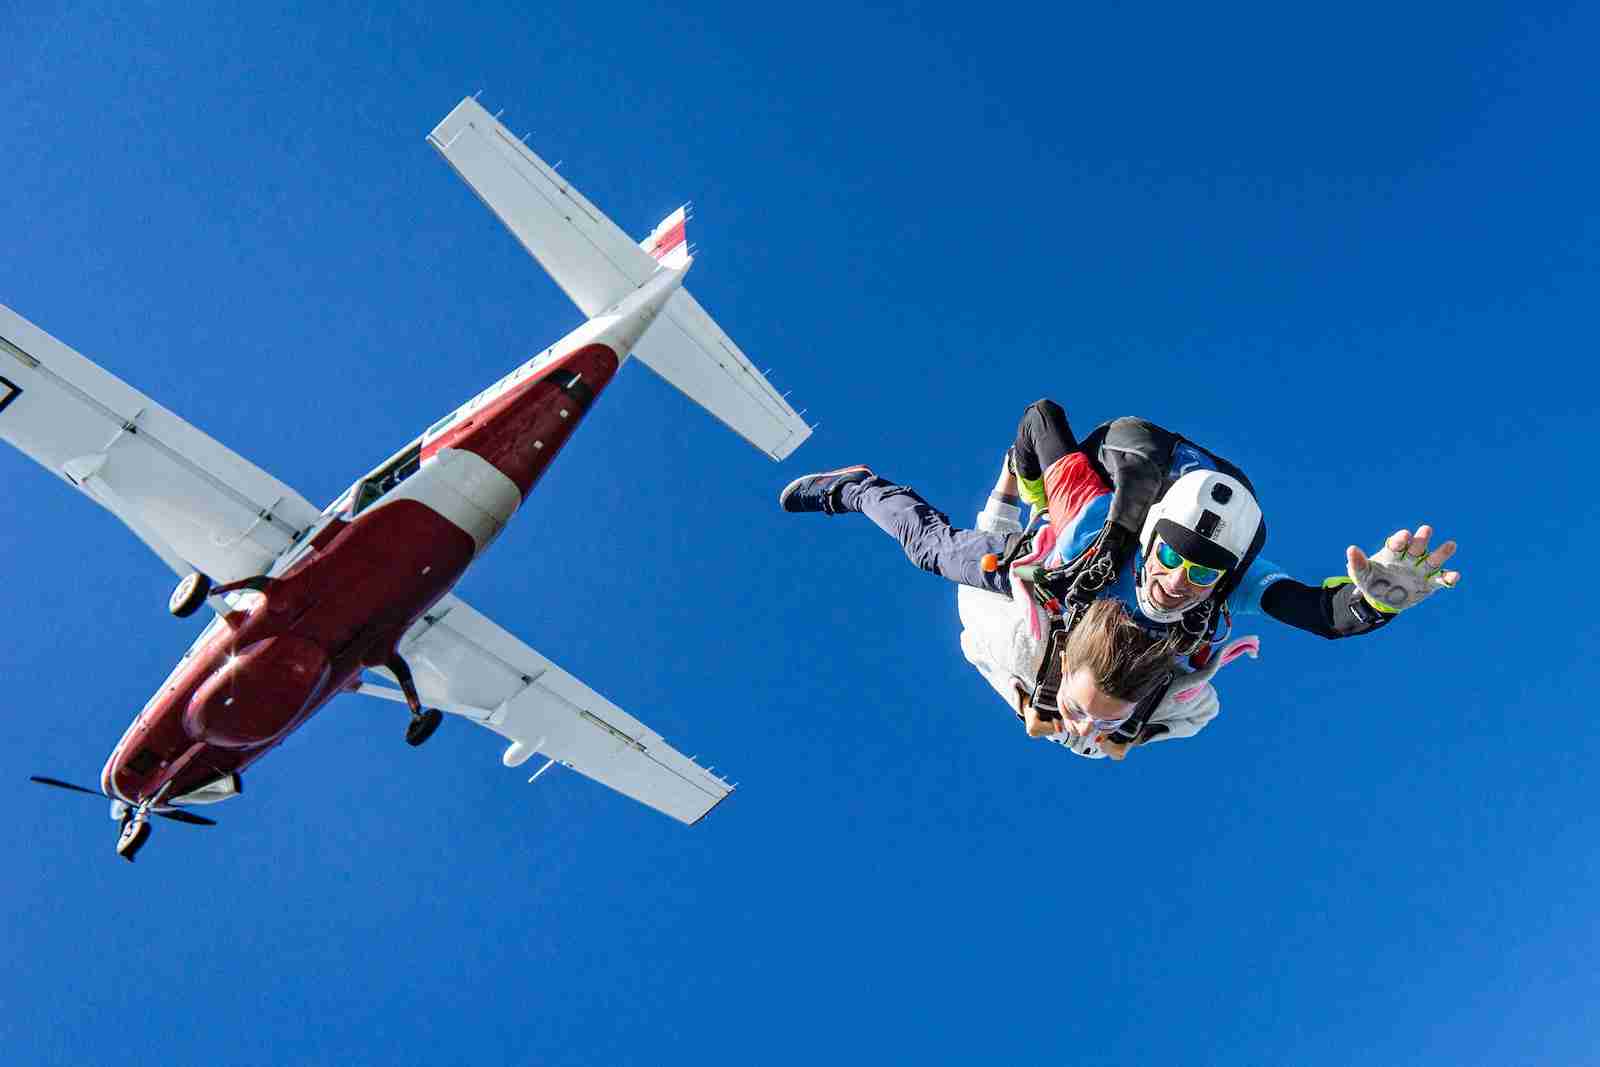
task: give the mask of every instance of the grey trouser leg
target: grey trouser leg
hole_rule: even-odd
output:
[[[1003,554],[1011,534],[953,528],[947,516],[926,502],[915,490],[875,477],[845,486],[839,496],[844,509],[861,512],[900,543],[910,561],[919,568],[967,586],[1010,597],[1007,577],[1003,572],[984,573],[980,559],[987,553]]]

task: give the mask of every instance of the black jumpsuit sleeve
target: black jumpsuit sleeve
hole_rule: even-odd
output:
[[[1115,491],[1106,522],[1120,527],[1135,539],[1141,535],[1144,518],[1162,491],[1165,473],[1157,457],[1170,455],[1173,435],[1148,421],[1132,417],[1121,417],[1109,424],[1099,446],[1097,459],[1109,475]]]
[[[1032,482],[1067,453],[1082,451],[1114,490],[1107,523],[1121,528],[1134,540],[1138,539],[1146,513],[1161,493],[1165,477],[1164,463],[1170,457],[1176,438],[1173,433],[1142,419],[1124,416],[1102,426],[1080,441],[1074,434],[1061,405],[1045,398],[1028,407],[1020,421],[1012,455],[1018,476]]]
[[[1387,624],[1394,616],[1378,612],[1367,604],[1353,583],[1327,588],[1311,586],[1285,577],[1274,582],[1262,593],[1261,606],[1267,615],[1292,627],[1330,639],[1344,638],[1370,632]]]

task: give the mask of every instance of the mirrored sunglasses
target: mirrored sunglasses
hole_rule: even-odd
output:
[[[1155,554],[1160,563],[1168,569],[1182,568],[1188,581],[1196,587],[1207,588],[1216,584],[1225,574],[1226,570],[1201,565],[1187,559],[1163,541],[1158,540]]]

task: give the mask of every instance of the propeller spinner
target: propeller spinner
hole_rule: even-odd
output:
[[[131,862],[139,849],[148,837],[150,831],[148,816],[153,815],[193,826],[217,826],[215,820],[183,810],[175,809],[163,810],[152,810],[152,801],[148,800],[133,808],[122,820],[122,829],[116,849],[119,856]],[[36,783],[92,796],[104,798],[104,793],[51,777],[32,775],[29,779]]]

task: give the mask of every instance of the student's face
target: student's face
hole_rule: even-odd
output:
[[[1093,675],[1086,669],[1081,668],[1067,674],[1059,691],[1058,699],[1067,729],[1078,737],[1108,731],[1132,712],[1133,702],[1111,697],[1095,686]]]

